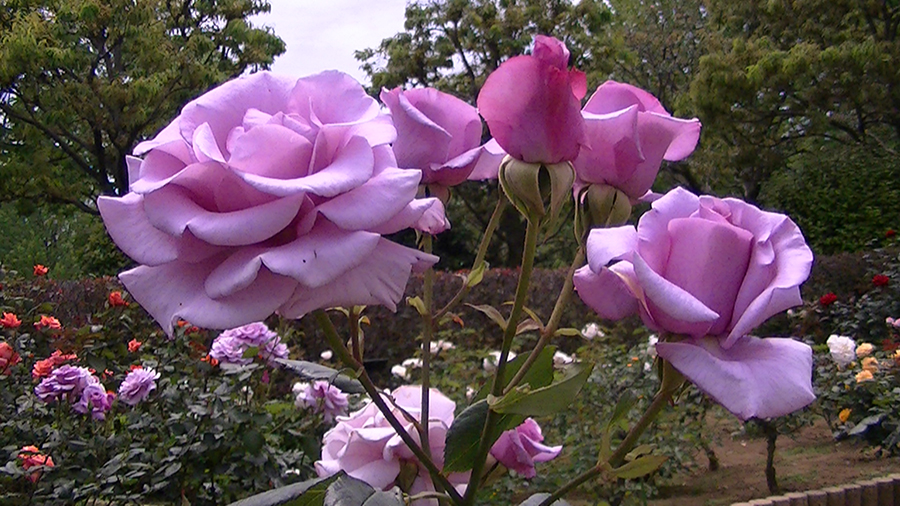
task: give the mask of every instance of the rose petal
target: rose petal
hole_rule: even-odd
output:
[[[589,267],[585,266],[577,270],[574,276],[574,286],[581,300],[602,317],[611,320],[618,320],[631,315],[638,311],[638,301],[635,295],[625,282],[624,277],[629,275],[626,271],[630,270],[633,278],[633,271],[629,262],[620,262],[613,265],[612,269],[602,268],[595,272]]]
[[[116,245],[127,255],[138,263],[151,266],[160,265],[175,260],[178,256],[177,242],[175,238],[155,228],[148,219],[143,207],[144,200],[141,195],[134,193],[128,193],[121,198],[102,196],[98,198],[97,204],[107,230]]]
[[[634,226],[621,226],[612,228],[600,228],[591,230],[586,243],[586,249],[587,257],[591,270],[598,272],[610,262],[614,260],[627,259],[636,250],[638,239],[637,232]]]
[[[660,114],[669,115],[655,96],[637,87],[627,84],[609,80],[600,85],[584,106],[584,111],[595,114],[606,114],[625,109],[634,105],[638,105],[639,111],[655,112]]]
[[[636,278],[645,296],[647,313],[652,319],[652,326],[656,328],[663,328],[671,332],[696,336],[704,336],[718,318],[718,314],[704,304],[690,293],[654,272],[640,256],[635,255],[633,261]]]
[[[812,351],[809,346],[791,339],[773,338],[761,339],[747,336],[738,340],[726,351],[714,337],[674,342],[660,342],[656,345],[659,356],[667,360],[686,377],[728,410],[743,420],[751,418],[772,418],[788,414],[810,404],[815,398],[811,383],[812,371]]]

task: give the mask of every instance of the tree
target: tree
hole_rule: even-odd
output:
[[[0,121],[4,125],[0,137],[0,201],[20,200],[35,203],[63,203],[96,214],[95,198],[100,194],[120,195],[128,191],[128,176],[125,158],[139,141],[155,133],[176,114],[184,103],[218,83],[249,70],[265,69],[286,46],[270,30],[251,27],[247,17],[270,10],[266,0],[0,0]]]
[[[900,138],[900,44],[897,37],[900,24],[900,5],[894,0],[757,0],[745,2],[708,0],[708,13],[720,39],[715,51],[703,58],[691,89],[692,102],[699,112],[706,128],[722,146],[722,167],[732,169],[744,197],[752,201],[757,200],[766,182],[809,146],[822,147],[822,143],[804,142],[812,138],[834,143],[867,145],[871,149],[893,154]]]

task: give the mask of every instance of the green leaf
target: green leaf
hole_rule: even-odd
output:
[[[493,321],[499,325],[501,329],[505,331],[507,326],[507,322],[505,318],[501,315],[497,309],[489,305],[475,305],[466,303],[466,305],[486,315]]]
[[[562,328],[555,331],[554,336],[561,337],[559,336],[568,337],[580,337],[581,333],[578,329],[570,328]]]
[[[531,331],[542,331],[543,327],[537,322],[531,319],[529,319],[519,323],[516,330],[516,334],[517,336],[523,333]]]
[[[529,316],[538,327],[539,331],[543,331],[544,325],[542,321],[538,315],[534,311],[527,307],[522,307],[523,311]]]
[[[248,348],[247,348],[242,355],[242,358],[247,359],[251,359],[256,357],[259,353],[259,348],[256,346],[252,346]]]
[[[653,455],[646,455],[637,459],[611,471],[615,477],[623,479],[633,479],[648,475],[657,470],[667,460],[667,456]]]
[[[428,312],[423,301],[420,297],[417,296],[413,297],[407,297],[406,301],[408,305],[416,309],[419,315],[425,316]]]
[[[546,346],[539,355],[523,378],[521,384],[524,385],[529,385],[533,388],[537,388],[549,385],[553,379],[553,357],[557,348],[554,346]],[[522,354],[507,363],[505,374],[506,385],[518,372],[527,359],[527,354]],[[473,402],[486,398],[491,388],[490,382],[487,382],[477,393],[473,399]]]
[[[363,506],[404,506],[404,504],[400,490],[396,486],[390,490],[386,491],[375,491],[363,504]]]
[[[243,444],[248,453],[255,455],[260,453],[265,443],[265,439],[259,431],[251,429],[245,432],[242,437]]]
[[[357,479],[344,475],[327,488],[323,506],[402,506],[403,503],[394,491],[387,492],[375,491],[369,484]]]
[[[538,493],[531,496],[518,506],[537,506],[541,504],[546,498],[550,497],[550,494],[546,493]],[[558,499],[552,503],[551,502],[551,506],[570,506],[569,503],[562,499]]]
[[[488,405],[486,400],[482,399],[466,408],[460,415],[455,418],[446,435],[446,444],[444,452],[444,462],[443,471],[448,472],[462,472],[472,469],[482,434],[483,428],[488,412]],[[523,421],[524,417],[517,415],[503,415],[499,420],[494,432],[488,438],[492,444],[503,432],[516,426]]]
[[[289,485],[251,496],[230,504],[229,506],[323,506],[326,489],[343,474],[340,473],[326,478],[319,478]]]
[[[527,385],[519,386],[501,398],[488,397],[488,402],[492,410],[506,414],[516,414],[528,416],[538,416],[552,414],[560,411],[569,406],[575,398],[589,377],[593,366],[586,363],[580,362],[567,366],[563,379],[548,386],[535,389]]]
[[[470,272],[466,278],[466,288],[472,288],[480,284],[483,279],[484,273],[489,267],[488,262],[482,261],[477,267]]]
[[[645,455],[649,455],[653,451],[656,446],[648,444],[644,444],[635,448],[625,455],[625,460],[628,462],[633,461]]]
[[[344,374],[334,369],[311,362],[285,359],[276,359],[277,362],[304,378],[312,380],[323,380],[328,381],[344,392],[356,394],[365,392],[365,390],[359,381]]]

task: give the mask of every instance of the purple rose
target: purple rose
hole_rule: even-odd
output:
[[[118,396],[119,400],[131,406],[134,406],[146,398],[157,387],[155,382],[161,375],[152,368],[139,368],[130,371],[120,386],[118,392]]]
[[[411,495],[435,489],[426,469],[418,461],[399,436],[380,413],[372,402],[347,417],[337,417],[338,424],[324,435],[321,460],[315,462],[315,469],[320,477],[330,476],[341,471],[380,490],[386,490],[396,485],[402,467],[410,466],[418,471],[409,489],[404,491]],[[431,389],[429,400],[429,445],[437,465],[442,467],[446,433],[454,418],[455,403],[435,389]],[[418,433],[411,422],[407,421],[401,409],[417,420],[421,418],[421,386],[402,386],[391,393],[394,403],[393,412],[413,437],[418,439]],[[451,473],[447,478],[462,494],[465,490],[469,473]],[[415,501],[416,506],[438,504],[433,500]]]
[[[672,117],[653,96],[645,91],[630,85],[608,80],[596,90],[582,110],[588,142],[580,151],[573,163],[576,175],[576,189],[589,184],[606,184],[617,188],[636,201],[649,190],[658,173],[662,160],[677,161],[690,155],[698,143],[701,125],[698,119],[685,120]]]
[[[455,186],[465,181],[475,168],[483,152],[481,144],[482,124],[476,108],[457,98],[432,88],[406,89],[396,88],[392,90],[382,90],[380,98],[389,109],[397,132],[397,140],[392,144],[399,168],[420,170],[423,174],[421,184],[443,187]]]
[[[747,334],[774,314],[801,303],[799,285],[807,278],[814,257],[797,226],[787,216],[762,211],[739,200],[695,196],[679,187],[656,201],[636,226],[592,230],[587,241],[588,265],[576,271],[575,286],[582,300],[605,318],[619,319],[637,312],[649,328],[671,334],[656,345],[657,353],[704,391],[740,418],[781,416],[809,404],[814,398],[811,383],[812,354],[809,346],[790,339],[760,339]]]
[[[69,365],[64,365],[55,369],[35,387],[34,392],[43,402],[47,403],[64,398],[70,402],[72,402],[79,397],[87,386],[95,383],[99,383],[99,379],[92,375],[87,368]]]
[[[306,385],[304,389],[298,393],[295,404],[299,407],[307,407],[314,411],[323,413],[326,422],[331,422],[336,416],[345,414],[349,405],[348,397],[336,387],[325,381],[315,381],[314,383]]]
[[[549,447],[541,444],[544,439],[539,425],[532,418],[527,418],[523,423],[514,429],[503,432],[490,450],[490,454],[506,467],[527,478],[534,478],[536,474],[534,463],[539,462],[545,462],[556,458],[561,451],[562,446]]]
[[[398,168],[390,144],[397,135],[389,117],[353,78],[335,71],[297,79],[260,72],[227,82],[187,104],[177,118],[154,138],[136,146],[135,157],[128,157],[130,193],[118,198],[103,197],[97,202],[108,231],[119,247],[141,265],[119,275],[129,292],[171,334],[173,322],[180,318],[204,328],[228,328],[262,320],[276,311],[290,319],[324,307],[379,304],[395,309],[412,270],[435,264],[438,258],[394,243],[381,237],[419,224],[424,216],[432,227],[440,204],[436,199],[415,199],[422,173]]]
[[[82,392],[80,400],[72,405],[73,409],[79,413],[86,414],[90,412],[94,420],[105,420],[105,414],[110,408],[115,395],[111,392],[107,392],[103,385],[98,382],[87,385]]]
[[[210,349],[210,356],[224,363],[229,363],[239,365],[245,365],[251,363],[253,358],[244,358],[245,351],[252,347],[258,348],[260,356],[272,365],[277,358],[287,358],[288,352],[287,346],[280,342],[280,337],[260,321],[224,331],[215,338]]]
[[[583,72],[568,69],[569,52],[563,43],[555,38],[539,35],[535,37],[533,54],[513,57],[503,63],[487,77],[477,99],[478,110],[484,118],[494,139],[513,158],[524,162],[551,164],[574,160],[586,139],[579,101],[586,94],[586,79]]]

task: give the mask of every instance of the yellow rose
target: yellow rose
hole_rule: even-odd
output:
[[[866,381],[870,381],[874,379],[873,373],[869,370],[865,369],[861,371],[856,375],[856,382],[861,383]]]
[[[874,373],[878,371],[879,365],[878,360],[874,357],[865,357],[861,363],[862,369],[870,372],[874,374]]]
[[[858,358],[866,357],[871,354],[874,350],[874,346],[869,343],[861,343],[856,349],[856,354]]]
[[[839,419],[842,423],[846,423],[852,411],[850,408],[846,408],[842,410],[841,410],[839,414]]]

